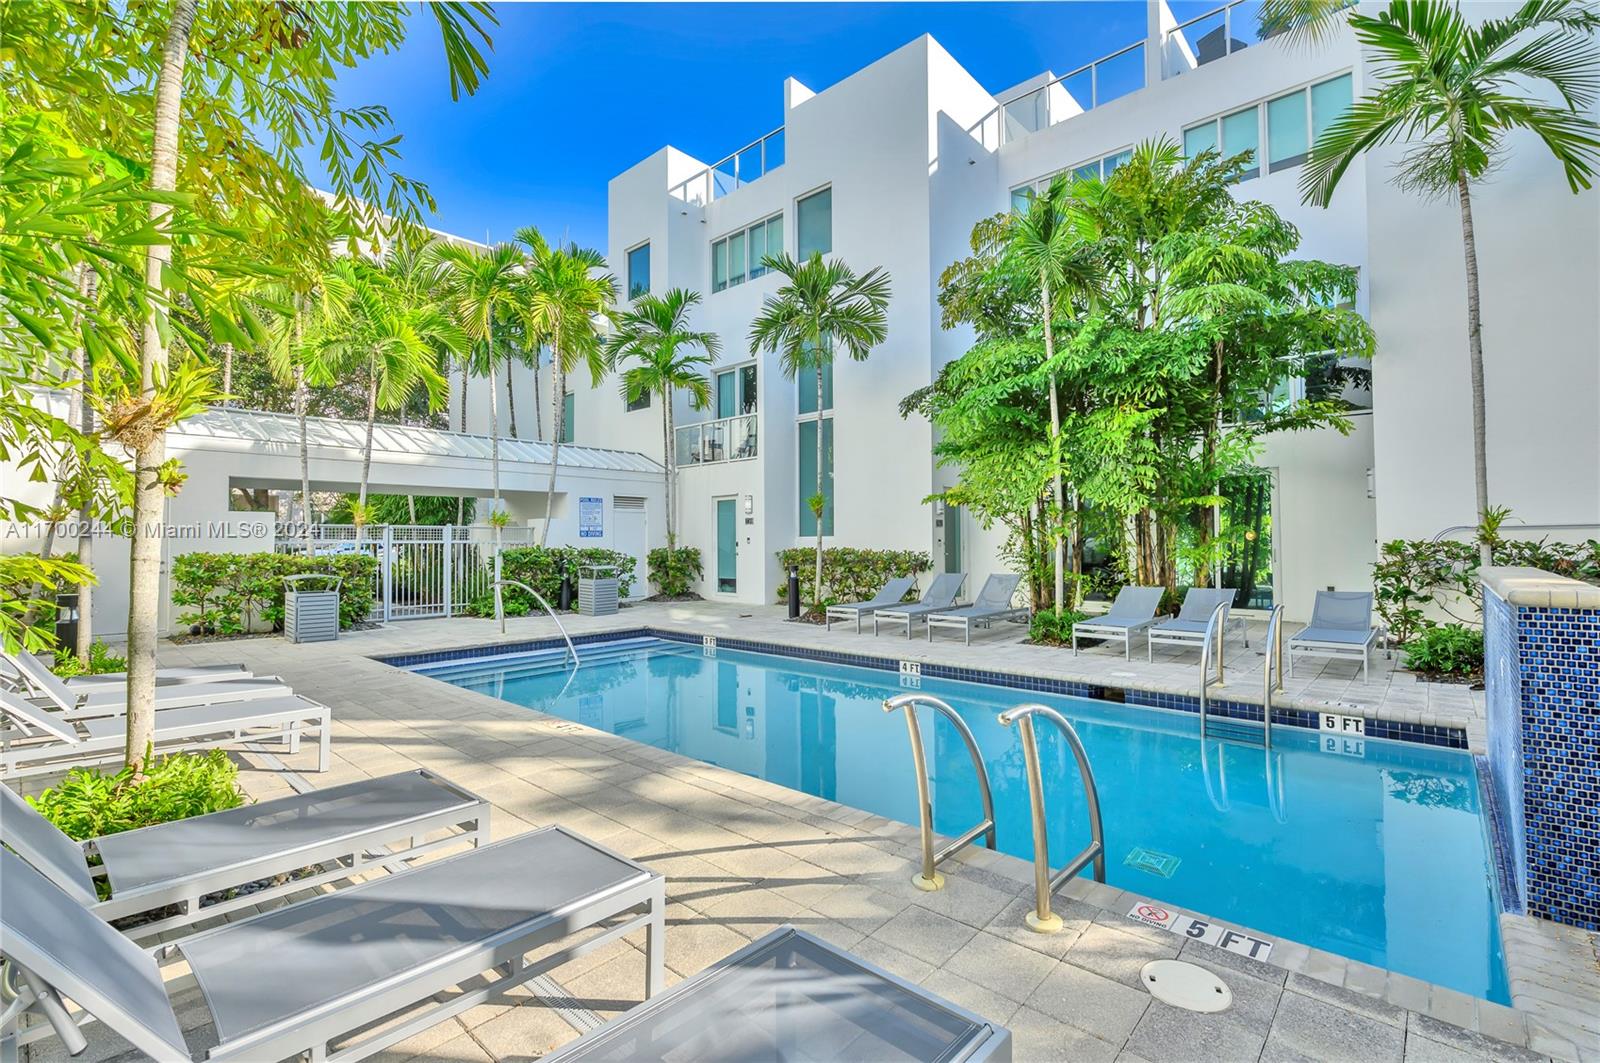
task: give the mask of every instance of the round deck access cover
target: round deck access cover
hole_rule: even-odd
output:
[[[1223,1011],[1230,1006],[1232,999],[1231,991],[1222,981],[1209,971],[1194,964],[1177,960],[1163,959],[1148,963],[1142,968],[1141,979],[1146,989],[1158,1000],[1173,1006],[1197,1012],[1211,1013]]]

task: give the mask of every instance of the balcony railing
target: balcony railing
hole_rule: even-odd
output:
[[[783,163],[785,155],[784,127],[779,128],[668,190],[670,196],[691,205],[704,205],[760,178]]]
[[[966,131],[991,151],[1023,135],[1046,128],[1145,87],[1145,41],[1141,40],[1118,51],[1058,77],[1046,84],[1002,103]]]
[[[1268,37],[1263,35],[1260,23],[1262,0],[1235,0],[1182,23],[1163,34],[1162,75],[1164,79],[1178,76],[1263,42]]]
[[[757,414],[747,414],[680,427],[676,430],[675,451],[677,465],[681,467],[750,459],[757,456]]]

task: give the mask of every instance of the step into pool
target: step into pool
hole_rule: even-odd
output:
[[[1220,726],[1202,743],[1195,715],[927,677],[916,689],[949,702],[973,730],[992,782],[1000,850],[1031,860],[1032,842],[1022,751],[1016,731],[997,724],[996,714],[1025,700],[1048,704],[1072,720],[1089,754],[1103,810],[1108,882],[1128,891],[1502,1003],[1509,1002],[1497,926],[1499,910],[1473,760],[1464,752],[1393,741],[1338,742],[1327,752],[1315,731],[1275,727],[1271,751],[1262,748],[1259,727]],[[574,674],[562,650],[463,659],[413,668],[433,678],[905,823],[917,824],[916,787],[904,721],[881,710],[883,699],[906,691],[896,673],[772,654],[701,647],[652,637],[581,646],[583,665]],[[982,818],[979,792],[967,751],[952,726],[923,716],[937,831],[957,835]],[[1085,799],[1070,752],[1053,727],[1038,728],[1052,856],[1059,864],[1088,841]]]

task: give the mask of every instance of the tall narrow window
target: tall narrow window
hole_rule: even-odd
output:
[[[757,390],[757,371],[756,366],[752,364],[740,368],[740,413],[749,414],[757,412],[758,403]]]
[[[730,286],[743,283],[746,273],[746,237],[744,231],[733,235],[728,238],[728,282]]]
[[[1240,174],[1240,180],[1248,180],[1260,176],[1259,141],[1259,107],[1252,107],[1223,117],[1221,121],[1222,155],[1229,157],[1248,151],[1252,154],[1246,169]]]
[[[562,420],[561,443],[570,444],[575,441],[575,393],[569,392],[564,395]]]
[[[1031,186],[1022,186],[1011,191],[1011,206],[1013,211],[1020,214],[1025,214],[1028,210],[1035,193]]]
[[[712,248],[713,270],[713,291],[723,291],[728,285],[727,239],[715,241]]]
[[[1330,125],[1350,108],[1352,101],[1352,77],[1348,73],[1313,86],[1310,91],[1312,143],[1320,139]]]
[[[797,385],[798,413],[802,415],[817,413],[817,370],[811,367],[801,367],[796,375]],[[822,368],[823,382],[823,410],[832,410],[834,403],[833,366],[829,364]]]
[[[1269,171],[1274,172],[1304,163],[1309,148],[1307,94],[1302,90],[1270,101],[1267,106]]]
[[[769,253],[767,246],[766,228],[765,224],[759,224],[748,230],[748,251],[749,269],[748,276],[752,279],[762,276],[767,270],[763,262],[764,257]]]
[[[1217,123],[1215,119],[1185,130],[1183,135],[1185,156],[1192,159],[1209,150],[1215,150],[1218,146]]]
[[[767,253],[774,256],[781,255],[784,251],[782,217],[781,213],[770,217],[765,224]]]
[[[826,255],[832,251],[832,214],[831,187],[812,194],[798,201],[796,207],[797,257],[803,261],[815,253]]]
[[[628,299],[635,299],[650,292],[650,246],[647,242],[627,252],[626,262],[628,281]]]
[[[817,532],[816,518],[810,506],[810,499],[819,492],[816,455],[818,419],[812,418],[798,423],[798,488],[799,516],[798,531],[800,536],[815,536]],[[833,461],[833,421],[831,417],[822,419],[823,457],[820,493],[828,500],[823,517],[823,535],[833,535],[835,521]]]
[[[715,417],[719,419],[735,416],[738,412],[737,395],[738,376],[736,371],[730,370],[716,374],[715,383]]]

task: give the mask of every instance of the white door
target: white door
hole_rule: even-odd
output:
[[[613,501],[613,538],[615,549],[636,559],[636,576],[629,598],[638,600],[651,594],[646,558],[648,541],[646,520],[645,499],[636,497],[614,496]]]

